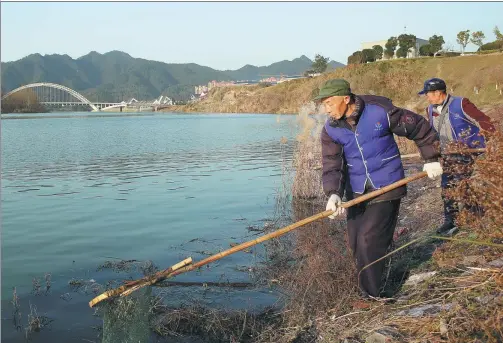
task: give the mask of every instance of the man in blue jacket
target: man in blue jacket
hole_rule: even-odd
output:
[[[445,191],[450,188],[456,187],[461,180],[470,177],[474,160],[472,154],[444,154],[449,143],[459,143],[468,148],[485,148],[485,139],[480,133],[480,129],[490,132],[494,132],[495,128],[489,117],[478,109],[469,99],[451,95],[447,93],[445,80],[437,78],[425,80],[423,88],[418,94],[425,96],[430,104],[426,109],[430,124],[439,134],[442,157],[443,172],[441,184],[442,188],[442,197],[444,205],[444,224],[437,229],[437,233],[443,234],[455,231],[456,227],[455,220],[456,216],[459,211],[458,205],[454,199],[448,197]]]
[[[321,134],[323,175],[322,180],[324,193],[329,197],[326,208],[335,212],[329,218],[333,219],[346,211],[341,207],[343,195],[349,200],[391,184],[404,178],[404,171],[398,147],[394,139],[394,134],[414,140],[426,162],[424,169],[430,178],[440,177],[442,169],[438,161],[439,153],[438,135],[425,118],[408,110],[394,106],[389,98],[368,95],[362,96],[353,94],[347,81],[340,79],[332,79],[323,84],[313,101],[320,101],[325,107],[328,117]],[[406,195],[406,185],[350,208],[347,214],[347,227],[350,247],[356,260],[357,271],[385,255],[392,240],[399,212],[401,198]],[[380,295],[384,260],[362,271],[359,284],[363,296],[370,295],[376,297]]]

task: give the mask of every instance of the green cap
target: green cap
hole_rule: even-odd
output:
[[[351,94],[351,90],[350,85],[346,80],[342,79],[332,79],[327,81],[320,87],[318,95],[312,99],[314,101],[333,96],[347,96]]]

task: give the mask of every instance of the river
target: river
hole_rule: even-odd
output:
[[[101,283],[117,275],[112,271],[98,272],[97,267],[108,261],[128,260],[151,261],[162,269],[190,256],[196,261],[257,235],[249,229],[264,227],[274,215],[276,197],[283,184],[282,168],[291,162],[298,127],[294,116],[282,116],[258,114],[179,114],[167,113],[136,116],[106,116],[66,113],[62,118],[48,118],[43,115],[30,115],[30,119],[2,119],[1,125],[2,277],[2,341],[24,341],[24,331],[15,332],[12,323],[12,294],[15,286],[21,307],[22,328],[26,327],[30,304],[37,306],[38,312],[54,319],[50,329],[55,338],[66,332],[65,341],[78,341],[91,336],[85,327],[93,322],[92,312],[86,303],[94,296],[71,293],[68,282],[72,279],[94,280]],[[180,281],[218,281],[247,282],[251,276],[245,271],[256,263],[256,255],[241,252],[225,258],[204,271],[189,273],[176,278]],[[231,299],[215,297],[212,301],[230,306],[266,306],[275,301],[275,295],[255,290],[237,292]],[[46,289],[46,275],[51,283],[49,291],[36,295],[34,284],[40,283],[42,291]],[[181,302],[190,291],[185,288],[174,292]]]

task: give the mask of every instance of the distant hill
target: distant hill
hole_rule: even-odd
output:
[[[280,76],[281,74],[290,75],[298,75],[309,69],[314,62],[303,54],[302,56],[291,61],[285,60],[274,63],[268,66],[258,67],[251,65],[247,65],[237,70],[226,70],[225,73],[232,77],[235,80],[255,80],[270,76]],[[334,69],[340,67],[344,67],[344,64],[334,61],[329,61],[329,69]]]
[[[92,101],[117,101],[134,97],[138,99],[153,99],[165,94],[177,100],[188,99],[192,93],[195,85],[205,84],[213,80],[219,81],[230,80],[256,80],[267,76],[261,75],[292,75],[301,74],[311,66],[312,62],[308,57],[302,56],[291,61],[286,60],[259,67],[247,65],[237,70],[229,70],[221,71],[193,63],[180,64],[166,63],[131,57],[129,54],[119,51],[113,51],[103,54],[94,51],[82,57],[74,59],[67,55],[48,55],[32,54],[22,59],[11,62],[1,63],[1,72],[2,92],[7,92],[23,85],[36,82],[50,82],[60,84],[71,88],[81,93]],[[330,68],[345,66],[338,62],[330,61]]]

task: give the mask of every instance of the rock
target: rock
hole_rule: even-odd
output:
[[[468,256],[465,256],[463,260],[463,263],[466,264],[471,264],[482,265],[487,263],[485,257],[481,255],[472,255]]]
[[[400,332],[393,328],[389,327],[384,327],[377,330],[375,331],[387,337],[388,339],[387,343],[388,342],[391,341],[399,341],[399,339],[403,338],[403,336]]]
[[[395,313],[399,316],[424,317],[422,316],[429,315],[437,315],[440,311],[444,310],[448,310],[452,308],[453,304],[444,304],[446,305],[439,304],[429,304],[431,305],[426,305],[418,307],[413,308],[408,310],[404,310],[397,313]]]
[[[494,260],[488,263],[491,266],[499,268],[503,267],[503,258],[499,258],[499,259]]]
[[[497,296],[495,295],[487,295],[483,297],[481,297],[479,296],[475,298],[478,302],[484,305],[485,305],[494,300]]]
[[[433,272],[429,272],[418,274],[413,275],[408,278],[404,285],[407,286],[415,286],[420,283],[432,277],[436,274],[436,271],[431,271]]]

